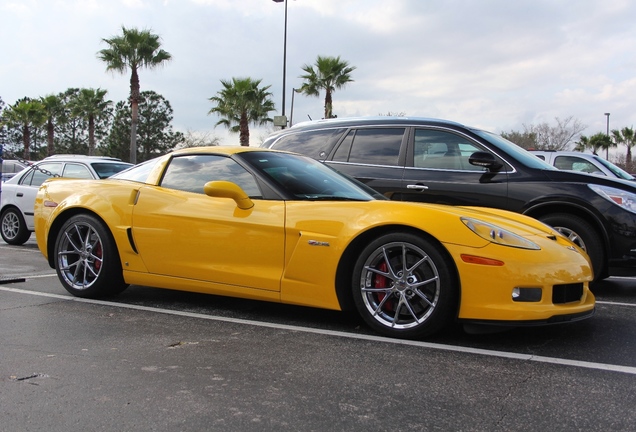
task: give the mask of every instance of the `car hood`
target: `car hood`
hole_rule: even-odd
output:
[[[593,184],[617,188],[628,191],[629,192],[636,193],[636,186],[633,181],[615,178],[603,177],[597,175],[591,174],[560,170],[546,170],[542,172],[550,181],[559,182]]]

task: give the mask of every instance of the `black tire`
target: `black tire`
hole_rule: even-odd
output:
[[[55,267],[59,278],[65,289],[74,296],[86,298],[97,298],[111,296],[118,294],[127,288],[123,276],[119,254],[111,234],[101,221],[90,215],[77,215],[72,217],[64,224],[59,232],[55,243],[54,256]]]
[[[595,280],[601,279],[607,276],[606,261],[606,255],[602,239],[593,226],[581,218],[571,214],[561,213],[556,213],[540,217],[539,220],[555,229],[569,239],[578,246],[585,250],[591,261]]]
[[[30,238],[31,232],[27,229],[25,221],[20,211],[15,208],[7,208],[2,213],[0,217],[0,234],[5,242],[11,245],[22,245]]]
[[[359,313],[366,323],[377,332],[391,337],[404,338],[420,338],[432,335],[450,324],[456,317],[458,309],[459,284],[456,274],[454,264],[441,247],[432,241],[410,233],[390,233],[382,236],[372,242],[363,249],[355,265],[352,279],[353,299]]]

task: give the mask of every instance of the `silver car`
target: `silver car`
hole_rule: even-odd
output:
[[[63,177],[93,179],[101,179],[106,178],[133,165],[114,158],[77,155],[55,155],[35,163],[16,174],[10,179],[2,183],[0,198],[0,234],[5,242],[12,245],[20,245],[26,243],[34,229],[33,221],[35,197],[40,185],[50,177]]]
[[[529,152],[559,169],[582,172],[602,176],[627,180],[636,180],[636,178],[619,167],[595,154],[565,151],[531,151]]]

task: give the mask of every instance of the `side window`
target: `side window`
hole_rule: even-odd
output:
[[[573,156],[556,156],[554,166],[562,170],[572,170],[587,173],[593,173],[598,174],[605,175],[602,171],[591,162],[579,157]]]
[[[88,179],[93,179],[94,177],[86,166],[80,164],[72,163],[67,163],[64,169],[63,173],[63,177],[75,178]]]
[[[414,143],[413,166],[417,168],[447,169],[452,170],[484,171],[485,168],[472,165],[468,162],[471,154],[477,151],[485,151],[482,147],[458,135],[452,133],[441,131],[421,129],[416,129],[414,139]]]
[[[183,191],[204,194],[204,186],[207,182],[221,180],[235,182],[252,198],[262,198],[261,192],[253,176],[235,161],[228,157],[213,155],[189,155],[174,157],[168,166],[161,182],[162,187]]]
[[[336,151],[333,161],[345,161],[354,163],[380,165],[397,166],[401,147],[406,128],[370,128],[364,129],[352,130]]]
[[[60,175],[62,168],[62,163],[40,163],[35,167],[21,180],[21,184],[28,186],[39,187],[42,183],[53,175]]]
[[[332,146],[340,137],[344,133],[345,129],[341,128],[339,129],[331,129],[301,132],[288,135],[281,138],[272,146],[273,149],[295,152],[317,159],[325,159]]]

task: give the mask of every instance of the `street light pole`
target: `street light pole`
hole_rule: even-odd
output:
[[[603,114],[606,116],[606,134],[609,138],[609,121],[610,113],[608,112]],[[609,157],[609,146],[606,150],[606,159],[610,158]]]
[[[283,118],[285,115],[285,109],[286,79],[286,56],[287,34],[287,0],[273,0],[274,2],[279,3],[284,2],[285,11],[284,12],[284,34],[283,57],[283,71],[282,92],[282,111],[281,111]]]

